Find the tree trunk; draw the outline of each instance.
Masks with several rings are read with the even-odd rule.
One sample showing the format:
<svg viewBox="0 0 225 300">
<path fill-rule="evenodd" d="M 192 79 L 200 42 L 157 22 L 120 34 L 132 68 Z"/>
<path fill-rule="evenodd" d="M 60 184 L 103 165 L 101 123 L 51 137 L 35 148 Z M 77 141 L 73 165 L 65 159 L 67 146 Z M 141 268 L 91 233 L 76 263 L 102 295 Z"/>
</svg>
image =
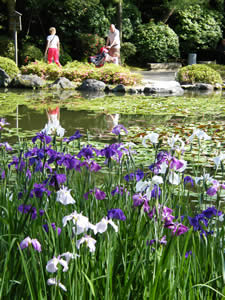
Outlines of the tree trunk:
<svg viewBox="0 0 225 300">
<path fill-rule="evenodd" d="M 175 10 L 175 8 L 173 8 L 173 10 L 172 8 L 164 18 L 162 21 L 165 25 L 168 21 L 170 17 L 171 17 Z"/>
<path fill-rule="evenodd" d="M 120 41 L 122 44 L 122 0 L 119 0 L 117 8 L 117 17 L 118 27 L 120 34 Z"/>
<path fill-rule="evenodd" d="M 8 21 L 9 31 L 11 32 L 13 31 L 10 31 L 10 25 L 9 25 L 12 21 L 12 15 L 14 12 L 16 8 L 16 0 L 7 0 L 5 1 L 7 5 L 8 15 Z"/>
</svg>

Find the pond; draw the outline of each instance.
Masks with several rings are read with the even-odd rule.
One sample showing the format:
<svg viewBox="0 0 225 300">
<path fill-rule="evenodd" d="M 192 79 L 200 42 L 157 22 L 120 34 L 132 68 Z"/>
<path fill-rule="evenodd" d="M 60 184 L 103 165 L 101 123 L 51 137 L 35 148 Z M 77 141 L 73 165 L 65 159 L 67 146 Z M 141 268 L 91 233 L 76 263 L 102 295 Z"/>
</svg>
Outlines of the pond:
<svg viewBox="0 0 225 300">
<path fill-rule="evenodd" d="M 57 91 L 13 90 L 1 90 L 0 91 L 0 116 L 6 118 L 10 125 L 10 133 L 7 139 L 14 142 L 18 135 L 22 138 L 26 136 L 31 136 L 43 129 L 48 121 L 47 112 L 53 110 L 58 109 L 60 114 L 59 123 L 65 130 L 65 136 L 71 136 L 76 130 L 80 130 L 83 135 L 89 134 L 93 140 L 107 141 L 112 138 L 111 131 L 116 124 L 122 124 L 129 129 L 136 129 L 137 131 L 154 130 L 154 129 L 163 133 L 165 129 L 177 133 L 194 126 L 208 126 L 210 125 L 223 127 L 225 122 L 225 98 L 223 93 L 207 95 L 201 94 L 187 94 L 177 97 L 129 95 L 110 95 L 98 98 L 94 98 L 95 95 L 89 95 L 89 98 L 85 98 L 77 92 L 71 91 L 65 91 L 61 92 Z"/>
</svg>

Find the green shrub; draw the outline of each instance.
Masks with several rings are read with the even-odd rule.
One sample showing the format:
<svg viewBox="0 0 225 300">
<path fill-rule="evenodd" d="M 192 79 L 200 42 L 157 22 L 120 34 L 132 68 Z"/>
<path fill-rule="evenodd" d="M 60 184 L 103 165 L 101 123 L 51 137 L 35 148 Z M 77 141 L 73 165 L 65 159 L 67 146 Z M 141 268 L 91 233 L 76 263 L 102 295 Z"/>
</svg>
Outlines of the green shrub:
<svg viewBox="0 0 225 300">
<path fill-rule="evenodd" d="M 44 73 L 45 79 L 50 80 L 55 80 L 60 77 L 62 76 L 62 68 L 58 68 L 60 67 L 54 63 L 51 64 L 47 64 L 46 62 L 45 71 L 45 75 Z"/>
<path fill-rule="evenodd" d="M 19 70 L 16 64 L 13 60 L 9 59 L 10 58 L 2 57 L 0 55 L 0 68 L 4 70 L 11 78 L 14 78 L 19 72 Z"/>
<path fill-rule="evenodd" d="M 225 65 L 215 64 L 210 64 L 207 66 L 209 66 L 220 74 L 223 80 L 225 80 Z"/>
<path fill-rule="evenodd" d="M 216 11 L 212 10 L 208 10 L 198 5 L 193 6 L 189 6 L 187 9 L 179 10 L 177 14 L 176 21 L 177 25 L 174 29 L 179 37 L 180 41 L 180 48 L 182 53 L 185 54 L 193 52 L 195 53 L 197 49 L 204 49 L 215 48 L 219 40 L 222 36 L 222 31 L 221 29 L 222 25 L 221 21 L 222 13 L 221 15 Z"/>
<path fill-rule="evenodd" d="M 8 38 L 10 37 L 4 36 L 0 36 L 0 56 L 7 57 L 7 58 L 14 59 L 15 55 L 15 48 L 14 43 L 13 41 Z"/>
<path fill-rule="evenodd" d="M 40 77 L 45 78 L 46 73 L 46 69 L 48 65 L 48 64 L 42 61 L 34 61 L 36 62 L 31 62 L 31 63 L 25 66 L 22 66 L 20 69 L 22 74 L 34 74 L 39 76 Z"/>
<path fill-rule="evenodd" d="M 135 55 L 136 53 L 136 49 L 135 45 L 129 42 L 124 42 L 126 43 L 122 43 L 121 48 L 121 56 L 122 62 L 126 62 L 129 58 L 130 57 Z"/>
<path fill-rule="evenodd" d="M 156 24 L 152 21 L 147 24 L 143 24 L 138 26 L 137 31 L 135 35 L 135 44 L 137 48 L 137 52 L 140 54 L 136 56 L 140 58 L 143 63 L 149 62 L 166 62 L 177 59 L 179 56 L 179 43 L 178 38 L 175 32 L 168 26 L 162 23 Z"/>
<path fill-rule="evenodd" d="M 129 69 L 118 65 L 112 64 L 106 64 L 100 68 L 96 68 L 93 64 L 83 63 L 76 61 L 67 63 L 64 67 L 60 68 L 54 64 L 49 64 L 42 62 L 37 61 L 29 64 L 29 65 L 21 67 L 21 74 L 35 74 L 45 79 L 54 80 L 60 77 L 65 77 L 70 80 L 78 83 L 84 80 L 89 79 L 94 79 L 103 81 L 107 84 L 115 84 L 134 85 L 141 82 L 141 75 L 131 73 Z"/>
<path fill-rule="evenodd" d="M 201 64 L 194 64 L 182 68 L 178 71 L 177 75 L 177 79 L 180 83 L 184 84 L 205 83 L 211 84 L 215 84 L 217 83 L 222 84 L 222 79 L 219 73 L 207 65 Z"/>
<path fill-rule="evenodd" d="M 68 53 L 64 51 L 60 51 L 60 57 L 59 59 L 62 66 L 63 64 L 63 66 L 67 64 L 68 62 L 72 62 L 72 58 Z"/>
<path fill-rule="evenodd" d="M 123 12 L 122 25 L 123 41 L 127 41 L 131 39 L 133 35 L 136 30 L 137 26 L 141 24 L 141 13 L 137 6 L 135 5 L 130 1 L 127 2 L 123 1 Z"/>
<path fill-rule="evenodd" d="M 95 55 L 99 52 L 100 48 L 104 46 L 105 45 L 105 41 L 104 38 L 99 37 L 97 34 L 82 33 L 80 34 L 79 35 L 79 50 L 81 53 L 83 58 Z"/>
<path fill-rule="evenodd" d="M 41 50 L 34 45 L 32 44 L 27 43 L 25 44 L 24 44 L 20 52 L 20 54 L 21 64 L 25 64 L 25 65 L 31 62 L 35 62 L 34 61 L 43 59 L 44 54 L 43 53 Z"/>
</svg>

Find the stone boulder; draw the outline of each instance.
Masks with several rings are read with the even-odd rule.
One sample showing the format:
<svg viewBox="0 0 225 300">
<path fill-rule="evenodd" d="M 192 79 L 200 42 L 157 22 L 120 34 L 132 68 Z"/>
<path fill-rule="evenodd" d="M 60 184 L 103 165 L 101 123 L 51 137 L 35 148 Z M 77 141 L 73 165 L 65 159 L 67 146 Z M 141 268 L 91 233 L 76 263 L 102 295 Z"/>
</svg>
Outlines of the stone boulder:
<svg viewBox="0 0 225 300">
<path fill-rule="evenodd" d="M 120 84 L 118 85 L 110 91 L 114 92 L 112 93 L 125 93 L 126 91 L 125 86 L 122 84 Z"/>
<path fill-rule="evenodd" d="M 61 77 L 57 79 L 52 83 L 48 86 L 48 87 L 52 89 L 71 89 L 75 88 L 75 85 L 68 79 L 64 77 Z"/>
<path fill-rule="evenodd" d="M 195 85 L 195 89 L 205 91 L 213 91 L 214 89 L 213 85 L 204 83 L 196 83 Z"/>
<path fill-rule="evenodd" d="M 0 67 L 0 87 L 8 87 L 11 81 L 11 79 L 9 75 L 2 69 Z"/>
<path fill-rule="evenodd" d="M 43 79 L 36 75 L 19 75 L 14 78 L 13 79 L 10 85 L 10 87 L 21 88 L 39 88 L 45 86 L 46 82 Z"/>
<path fill-rule="evenodd" d="M 182 95 L 184 92 L 179 82 L 175 81 L 149 81 L 149 83 L 144 87 L 143 92 L 146 94 L 167 94 L 178 95 Z"/>
<path fill-rule="evenodd" d="M 77 90 L 84 91 L 95 91 L 93 92 L 100 91 L 104 91 L 106 86 L 104 82 L 93 79 L 89 79 L 85 80 L 78 88 L 77 86 Z"/>
</svg>

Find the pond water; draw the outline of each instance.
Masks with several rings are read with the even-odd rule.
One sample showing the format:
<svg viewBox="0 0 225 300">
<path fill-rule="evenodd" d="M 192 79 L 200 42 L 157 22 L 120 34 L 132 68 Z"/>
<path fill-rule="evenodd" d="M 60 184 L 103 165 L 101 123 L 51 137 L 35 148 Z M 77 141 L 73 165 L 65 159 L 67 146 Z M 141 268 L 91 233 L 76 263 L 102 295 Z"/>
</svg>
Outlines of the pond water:
<svg viewBox="0 0 225 300">
<path fill-rule="evenodd" d="M 61 92 L 57 91 L 13 90 L 2 90 L 0 92 L 0 117 L 4 117 L 10 124 L 11 131 L 8 139 L 14 141 L 18 135 L 22 137 L 31 135 L 43 129 L 48 121 L 48 112 L 57 110 L 59 113 L 59 120 L 60 124 L 65 130 L 65 135 L 70 136 L 78 129 L 84 134 L 88 133 L 95 140 L 108 141 L 111 137 L 110 133 L 113 127 L 118 124 L 122 124 L 128 129 L 133 127 L 145 130 L 157 128 L 162 130 L 174 127 L 180 125 L 188 127 L 191 124 L 202 125 L 206 125 L 213 122 L 222 126 L 225 124 L 225 98 L 222 92 L 209 95 L 199 94 L 187 94 L 177 97 L 128 95 L 110 95 L 103 97 L 96 98 L 94 94 L 83 99 L 83 95 L 73 91 L 65 91 Z"/>
</svg>

